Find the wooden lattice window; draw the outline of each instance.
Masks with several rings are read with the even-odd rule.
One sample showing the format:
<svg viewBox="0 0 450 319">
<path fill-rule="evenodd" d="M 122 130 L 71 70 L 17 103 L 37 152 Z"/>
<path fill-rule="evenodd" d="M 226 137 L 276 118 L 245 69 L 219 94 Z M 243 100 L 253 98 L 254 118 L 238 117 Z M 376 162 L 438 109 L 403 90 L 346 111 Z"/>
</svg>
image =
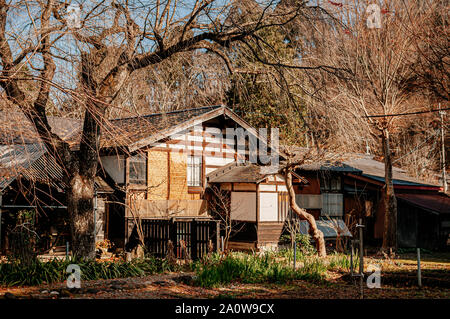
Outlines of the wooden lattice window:
<svg viewBox="0 0 450 319">
<path fill-rule="evenodd" d="M 201 186 L 202 184 L 202 157 L 200 156 L 188 156 L 187 161 L 187 182 L 188 186 Z"/>
</svg>

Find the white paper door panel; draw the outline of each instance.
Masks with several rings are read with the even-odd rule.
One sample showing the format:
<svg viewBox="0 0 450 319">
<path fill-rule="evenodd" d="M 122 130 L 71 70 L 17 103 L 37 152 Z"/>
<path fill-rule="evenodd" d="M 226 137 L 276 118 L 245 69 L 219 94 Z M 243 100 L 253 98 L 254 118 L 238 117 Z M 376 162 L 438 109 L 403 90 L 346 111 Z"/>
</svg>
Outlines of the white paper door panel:
<svg viewBox="0 0 450 319">
<path fill-rule="evenodd" d="M 260 221 L 277 221 L 278 219 L 278 193 L 260 193 Z"/>
<path fill-rule="evenodd" d="M 256 192 L 231 192 L 231 215 L 233 220 L 245 221 L 249 221 L 256 222 Z"/>
</svg>

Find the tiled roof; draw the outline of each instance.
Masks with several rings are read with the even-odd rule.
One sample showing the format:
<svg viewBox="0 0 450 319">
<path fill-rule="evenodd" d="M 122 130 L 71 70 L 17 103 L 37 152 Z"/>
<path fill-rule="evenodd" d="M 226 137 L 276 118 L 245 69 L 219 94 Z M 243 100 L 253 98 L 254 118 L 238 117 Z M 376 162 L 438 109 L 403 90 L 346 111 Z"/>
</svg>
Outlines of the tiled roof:
<svg viewBox="0 0 450 319">
<path fill-rule="evenodd" d="M 41 141 L 32 123 L 20 112 L 0 112 L 0 144 L 6 145 L 21 144 L 29 144 L 40 143 Z M 65 140 L 71 139 L 79 132 L 81 125 L 81 120 L 69 118 L 65 118 L 49 116 L 48 120 L 53 132 Z"/>
<path fill-rule="evenodd" d="M 361 154 L 343 154 L 342 157 L 344 159 L 331 162 L 325 161 L 314 163 L 305 164 L 298 167 L 298 171 L 320 171 L 341 172 L 350 173 L 366 177 L 378 182 L 384 182 L 385 172 L 384 163 L 373 159 L 373 155 Z M 414 186 L 437 187 L 439 186 L 419 180 L 408 175 L 405 170 L 397 167 L 393 167 L 393 181 L 394 185 L 403 186 Z M 308 149 L 304 148 L 298 148 L 297 153 L 302 154 L 308 154 Z"/>
<path fill-rule="evenodd" d="M 207 175 L 208 183 L 228 183 L 232 182 L 237 183 L 258 183 L 265 179 L 267 175 L 271 175 L 276 172 L 269 174 L 267 174 L 271 172 L 263 172 L 262 167 L 254 164 L 246 163 L 240 163 L 235 161 L 225 166 L 215 170 Z"/>
<path fill-rule="evenodd" d="M 102 138 L 100 142 L 101 148 L 105 147 L 126 146 L 152 136 L 164 130 L 169 129 L 190 120 L 220 108 L 225 108 L 222 106 L 209 106 L 192 109 L 187 109 L 163 113 L 155 113 L 136 117 L 106 120 L 103 126 Z M 23 114 L 18 112 L 0 112 L 0 143 L 5 145 L 20 144 L 40 143 L 39 137 L 31 122 L 27 120 Z M 78 119 L 55 117 L 48 117 L 49 123 L 52 128 L 52 132 L 56 134 L 69 143 L 72 147 L 76 147 L 81 139 L 81 133 L 82 121 Z"/>
<path fill-rule="evenodd" d="M 224 106 L 210 106 L 200 108 L 180 110 L 171 112 L 150 114 L 138 117 L 126 118 L 110 120 L 105 123 L 105 127 L 103 131 L 103 137 L 101 141 L 101 147 L 109 147 L 129 145 L 137 142 L 141 140 L 152 136 L 160 132 L 173 127 L 200 116 L 223 107 Z"/>
<path fill-rule="evenodd" d="M 384 163 L 374 160 L 372 156 L 366 155 L 359 158 L 355 158 L 348 160 L 344 161 L 344 165 L 345 164 L 352 167 L 362 171 L 362 175 L 380 182 L 384 182 L 385 172 L 385 167 Z M 393 181 L 394 185 L 413 186 L 437 186 L 414 178 L 406 174 L 405 170 L 393 166 Z"/>
</svg>

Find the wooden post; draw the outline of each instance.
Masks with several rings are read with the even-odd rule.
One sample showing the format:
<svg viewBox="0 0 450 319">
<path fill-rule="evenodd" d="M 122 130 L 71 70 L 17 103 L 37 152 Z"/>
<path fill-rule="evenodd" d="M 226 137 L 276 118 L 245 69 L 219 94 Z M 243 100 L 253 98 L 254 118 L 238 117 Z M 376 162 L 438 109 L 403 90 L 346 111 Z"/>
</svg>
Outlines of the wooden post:
<svg viewBox="0 0 450 319">
<path fill-rule="evenodd" d="M 350 241 L 351 246 L 350 259 L 351 264 L 350 267 L 351 276 L 355 275 L 354 274 L 353 267 L 353 257 L 354 251 L 353 240 Z"/>
<path fill-rule="evenodd" d="M 170 224 L 170 226 L 169 237 L 172 242 L 173 246 L 173 251 L 175 258 L 178 258 L 177 249 L 177 222 L 174 220 L 176 219 L 171 219 Z"/>
<path fill-rule="evenodd" d="M 421 272 L 420 255 L 420 248 L 417 248 L 417 269 L 418 281 L 418 285 L 420 289 L 422 287 Z"/>
<path fill-rule="evenodd" d="M 193 260 L 198 258 L 200 256 L 197 256 L 198 252 L 197 246 L 198 242 L 197 237 L 197 222 L 194 218 L 191 223 L 191 259 Z"/>
</svg>

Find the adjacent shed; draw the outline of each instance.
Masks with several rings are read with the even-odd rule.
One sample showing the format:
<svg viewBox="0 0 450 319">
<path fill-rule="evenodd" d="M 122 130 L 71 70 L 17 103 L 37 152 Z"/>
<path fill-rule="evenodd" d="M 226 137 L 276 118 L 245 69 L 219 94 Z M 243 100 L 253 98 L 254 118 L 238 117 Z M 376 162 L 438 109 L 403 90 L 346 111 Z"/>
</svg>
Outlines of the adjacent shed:
<svg viewBox="0 0 450 319">
<path fill-rule="evenodd" d="M 288 196 L 284 178 L 273 168 L 261 166 L 244 162 L 234 162 L 224 167 L 216 170 L 207 176 L 209 185 L 216 184 L 222 189 L 229 191 L 231 198 L 231 216 L 233 221 L 241 223 L 243 229 L 233 236 L 229 243 L 229 249 L 265 249 L 277 246 L 283 229 L 284 222 L 289 210 Z M 306 182 L 295 175 L 294 183 Z"/>
</svg>

